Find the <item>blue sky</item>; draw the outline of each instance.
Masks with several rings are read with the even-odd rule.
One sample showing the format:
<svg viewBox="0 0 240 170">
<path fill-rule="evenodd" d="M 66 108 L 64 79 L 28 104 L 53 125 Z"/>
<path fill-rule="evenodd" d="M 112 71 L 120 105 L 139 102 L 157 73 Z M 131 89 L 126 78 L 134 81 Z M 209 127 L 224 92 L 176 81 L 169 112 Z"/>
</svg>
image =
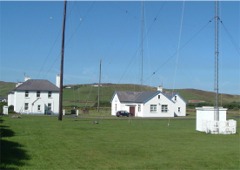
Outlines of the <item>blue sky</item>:
<svg viewBox="0 0 240 170">
<path fill-rule="evenodd" d="M 153 1 L 155 2 L 144 2 L 143 78 L 143 84 L 151 86 L 162 85 L 167 88 L 191 88 L 214 91 L 214 2 Z M 93 83 L 98 82 L 99 62 L 102 58 L 102 83 L 128 83 L 141 84 L 141 30 L 142 26 L 141 2 L 92 2 L 70 1 L 67 8 L 66 41 L 64 75 L 64 84 Z M 22 81 L 25 74 L 35 79 L 47 79 L 55 83 L 55 76 L 59 73 L 60 65 L 60 53 L 63 10 L 63 2 L 6 2 L 0 1 L 1 28 L 0 33 L 0 80 L 10 82 Z M 219 86 L 221 93 L 240 94 L 240 1 L 233 2 L 220 2 L 220 17 L 222 21 L 220 25 Z"/>
</svg>

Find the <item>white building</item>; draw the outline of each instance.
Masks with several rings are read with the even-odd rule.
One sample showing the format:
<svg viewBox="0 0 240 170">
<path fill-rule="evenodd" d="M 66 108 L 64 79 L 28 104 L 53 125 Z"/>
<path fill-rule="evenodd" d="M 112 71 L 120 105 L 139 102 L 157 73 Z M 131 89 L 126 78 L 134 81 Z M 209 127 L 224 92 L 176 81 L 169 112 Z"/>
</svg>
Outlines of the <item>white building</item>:
<svg viewBox="0 0 240 170">
<path fill-rule="evenodd" d="M 18 83 L 16 87 L 13 91 L 9 93 L 8 98 L 8 106 L 14 105 L 14 111 L 21 114 L 58 114 L 59 110 L 59 89 L 58 87 L 47 80 L 33 79 L 28 78 L 22 83 Z"/>
<path fill-rule="evenodd" d="M 175 94 L 164 93 L 162 92 L 162 88 L 158 88 L 158 91 L 133 92 L 127 91 L 116 91 L 113 96 L 111 102 L 111 115 L 115 116 L 117 111 L 121 110 L 125 110 L 129 112 L 133 115 L 137 117 L 167 117 L 182 116 L 186 116 L 186 102 L 181 98 L 179 94 L 175 93 Z"/>
<path fill-rule="evenodd" d="M 196 130 L 202 132 L 213 134 L 236 134 L 236 130 L 237 124 L 236 120 L 227 120 L 227 116 L 226 115 L 227 109 L 225 108 L 219 107 L 218 110 L 218 120 L 215 120 L 215 115 L 217 110 L 213 107 L 205 106 L 201 107 L 197 107 L 196 110 Z"/>
</svg>

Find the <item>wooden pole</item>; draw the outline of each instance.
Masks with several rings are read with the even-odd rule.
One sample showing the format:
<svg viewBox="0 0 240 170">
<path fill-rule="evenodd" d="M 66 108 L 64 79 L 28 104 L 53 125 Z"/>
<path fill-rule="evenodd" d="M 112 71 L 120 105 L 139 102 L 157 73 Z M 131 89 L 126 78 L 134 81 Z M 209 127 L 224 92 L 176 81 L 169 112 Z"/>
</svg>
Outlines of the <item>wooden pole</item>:
<svg viewBox="0 0 240 170">
<path fill-rule="evenodd" d="M 62 121 L 63 113 L 62 106 L 63 90 L 63 79 L 64 63 L 64 53 L 65 37 L 65 33 L 66 17 L 67 1 L 68 0 L 64 0 L 64 10 L 63 19 L 62 36 L 62 41 L 61 52 L 61 56 L 60 73 L 60 85 L 59 102 L 59 113 L 58 120 L 61 121 Z"/>
</svg>

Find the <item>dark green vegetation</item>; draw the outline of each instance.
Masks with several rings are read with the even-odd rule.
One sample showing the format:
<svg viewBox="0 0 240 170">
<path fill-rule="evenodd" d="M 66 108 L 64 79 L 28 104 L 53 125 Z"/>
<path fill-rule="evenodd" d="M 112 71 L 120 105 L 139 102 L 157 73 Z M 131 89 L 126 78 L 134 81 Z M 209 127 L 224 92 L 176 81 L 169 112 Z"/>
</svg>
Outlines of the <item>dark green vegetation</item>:
<svg viewBox="0 0 240 170">
<path fill-rule="evenodd" d="M 9 116 L 0 117 L 1 121 L 1 169 L 67 169 L 148 169 L 203 169 L 207 170 L 222 169 L 240 169 L 239 134 L 233 135 L 211 135 L 195 131 L 195 119 L 146 119 L 106 117 L 85 118 L 83 114 L 79 118 L 69 117 L 64 117 L 63 121 L 58 121 L 56 116 L 33 116 L 21 115 L 21 118 L 13 118 Z M 99 124 L 92 123 L 97 119 L 99 120 Z M 238 133 L 240 125 L 238 119 Z"/>
</svg>

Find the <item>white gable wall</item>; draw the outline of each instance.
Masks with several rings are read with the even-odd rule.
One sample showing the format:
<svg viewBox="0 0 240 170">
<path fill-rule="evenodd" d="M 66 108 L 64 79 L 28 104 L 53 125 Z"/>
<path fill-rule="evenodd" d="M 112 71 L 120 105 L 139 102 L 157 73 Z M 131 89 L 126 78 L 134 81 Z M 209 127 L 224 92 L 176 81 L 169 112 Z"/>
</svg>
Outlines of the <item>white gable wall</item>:
<svg viewBox="0 0 240 170">
<path fill-rule="evenodd" d="M 160 93 L 148 101 L 143 105 L 143 111 L 142 115 L 139 115 L 139 117 L 174 117 L 174 103 L 165 96 L 162 94 Z M 167 105 L 167 111 L 165 112 L 162 111 L 162 105 Z M 151 111 L 151 105 L 156 105 L 156 111 Z M 160 95 L 160 98 L 158 98 L 158 95 Z"/>
<path fill-rule="evenodd" d="M 184 100 L 177 94 L 178 95 L 176 95 L 172 97 L 172 101 L 174 101 L 174 111 L 177 117 L 178 116 L 186 116 L 186 104 Z"/>
<path fill-rule="evenodd" d="M 10 93 L 9 95 L 8 93 L 8 106 L 14 105 L 14 93 Z"/>
<path fill-rule="evenodd" d="M 115 94 L 112 100 L 111 107 L 111 115 L 114 116 L 115 116 L 117 111 L 120 110 L 121 106 L 121 104 L 118 98 L 117 94 Z"/>
</svg>

